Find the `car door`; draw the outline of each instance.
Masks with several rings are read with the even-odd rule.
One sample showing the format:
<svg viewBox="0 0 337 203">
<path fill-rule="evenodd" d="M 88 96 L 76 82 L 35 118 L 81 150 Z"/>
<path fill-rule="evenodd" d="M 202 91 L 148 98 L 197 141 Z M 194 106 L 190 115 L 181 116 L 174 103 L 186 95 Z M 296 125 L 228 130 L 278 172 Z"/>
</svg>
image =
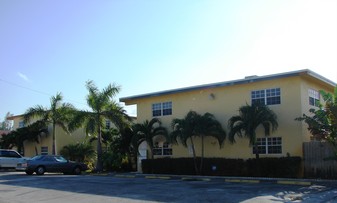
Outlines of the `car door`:
<svg viewBox="0 0 337 203">
<path fill-rule="evenodd" d="M 42 161 L 43 161 L 43 164 L 47 172 L 56 172 L 58 167 L 57 164 L 57 163 L 54 157 L 50 156 L 46 156 Z"/>
<path fill-rule="evenodd" d="M 0 153 L 0 168 L 5 167 L 6 167 L 7 163 L 7 158 L 8 160 L 7 154 L 5 150 L 1 150 Z"/>
<path fill-rule="evenodd" d="M 70 168 L 69 167 L 69 162 L 67 160 L 60 156 L 55 156 L 57 157 L 54 157 L 56 161 L 56 168 L 57 172 L 69 172 Z"/>
</svg>

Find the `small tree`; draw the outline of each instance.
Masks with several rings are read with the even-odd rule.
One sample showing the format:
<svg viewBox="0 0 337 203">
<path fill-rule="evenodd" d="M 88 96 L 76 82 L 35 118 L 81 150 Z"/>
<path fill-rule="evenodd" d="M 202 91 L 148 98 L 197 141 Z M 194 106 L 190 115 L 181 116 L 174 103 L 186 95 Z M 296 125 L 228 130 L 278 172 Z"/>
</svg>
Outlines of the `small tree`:
<svg viewBox="0 0 337 203">
<path fill-rule="evenodd" d="M 334 90 L 334 94 L 327 93 L 321 89 L 320 94 L 322 95 L 325 105 L 320 104 L 318 109 L 313 108 L 309 110 L 310 116 L 305 114 L 301 117 L 296 118 L 295 120 L 302 121 L 308 124 L 308 129 L 315 138 L 319 140 L 325 140 L 332 144 L 337 151 L 337 85 Z M 337 152 L 336 154 L 337 157 Z"/>
<path fill-rule="evenodd" d="M 13 131 L 6 135 L 1 137 L 0 142 L 1 149 L 2 148 L 8 148 L 10 149 L 14 147 L 17 147 L 19 152 L 25 151 L 24 150 L 24 141 L 27 141 L 39 143 L 39 142 L 41 135 L 48 135 L 49 133 L 47 128 L 44 122 L 40 121 L 38 121 L 25 127 L 19 128 Z M 35 146 L 36 153 L 37 155 L 37 150 Z"/>
<path fill-rule="evenodd" d="M 195 168 L 196 174 L 201 174 L 203 170 L 204 146 L 204 137 L 209 136 L 216 138 L 219 144 L 220 148 L 221 148 L 225 139 L 226 134 L 220 123 L 219 123 L 211 113 L 206 113 L 202 116 L 194 111 L 190 111 L 185 117 L 184 119 L 172 119 L 172 125 L 173 131 L 171 134 L 171 141 L 174 143 L 178 143 L 177 138 L 179 138 L 184 146 L 187 146 L 187 140 L 189 139 L 191 143 L 192 150 Z M 193 137 L 201 137 L 201 157 L 199 166 L 198 167 Z"/>
<path fill-rule="evenodd" d="M 134 136 L 132 142 L 136 144 L 134 144 L 137 150 L 138 150 L 139 145 L 144 141 L 146 142 L 150 149 L 152 159 L 154 158 L 153 151 L 154 145 L 153 141 L 154 137 L 159 136 L 157 135 L 162 135 L 168 139 L 168 133 L 166 128 L 161 126 L 161 122 L 158 118 L 154 118 L 149 121 L 147 120 L 140 124 L 135 124 L 133 127 Z"/>
<path fill-rule="evenodd" d="M 72 144 L 69 144 L 65 146 L 61 149 L 60 154 L 70 160 L 81 162 L 90 161 L 91 158 L 95 155 L 95 151 L 92 146 L 88 143 L 84 142 L 80 143 Z"/>
<path fill-rule="evenodd" d="M 256 103 L 256 104 L 241 106 L 239 109 L 239 115 L 234 116 L 230 118 L 228 122 L 228 126 L 230 130 L 229 135 L 229 140 L 231 143 L 235 143 L 235 136 L 241 137 L 245 137 L 249 139 L 249 144 L 254 147 L 255 155 L 256 153 L 256 159 L 260 158 L 259 157 L 258 147 L 256 144 L 256 130 L 259 126 L 263 126 L 265 136 L 268 136 L 270 133 L 270 131 L 275 131 L 278 127 L 277 117 L 275 113 L 264 104 Z"/>
</svg>

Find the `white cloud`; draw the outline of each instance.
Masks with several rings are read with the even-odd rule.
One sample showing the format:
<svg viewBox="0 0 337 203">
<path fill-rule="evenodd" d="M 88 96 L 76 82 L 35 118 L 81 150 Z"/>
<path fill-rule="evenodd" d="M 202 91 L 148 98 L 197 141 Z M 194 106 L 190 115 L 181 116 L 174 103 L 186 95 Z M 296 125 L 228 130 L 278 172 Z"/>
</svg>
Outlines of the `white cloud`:
<svg viewBox="0 0 337 203">
<path fill-rule="evenodd" d="M 24 80 L 28 82 L 30 82 L 29 78 L 24 74 L 20 72 L 18 72 L 18 76 Z"/>
</svg>

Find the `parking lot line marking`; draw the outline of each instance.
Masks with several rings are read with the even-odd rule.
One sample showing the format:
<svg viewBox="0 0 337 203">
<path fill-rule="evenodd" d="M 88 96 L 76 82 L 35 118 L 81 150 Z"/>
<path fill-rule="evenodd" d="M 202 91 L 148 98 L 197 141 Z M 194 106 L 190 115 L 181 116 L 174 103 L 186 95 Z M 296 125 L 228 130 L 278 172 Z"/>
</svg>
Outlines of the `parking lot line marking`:
<svg viewBox="0 0 337 203">
<path fill-rule="evenodd" d="M 170 179 L 171 179 L 171 177 L 165 176 L 159 176 L 156 178 L 161 179 L 167 179 L 165 180 Z"/>
<path fill-rule="evenodd" d="M 168 176 L 145 176 L 145 178 L 150 179 L 164 179 L 167 180 L 172 178 Z"/>
<path fill-rule="evenodd" d="M 225 182 L 238 183 L 260 183 L 260 181 L 258 180 L 250 180 L 242 179 L 244 180 L 238 179 L 226 179 Z"/>
<path fill-rule="evenodd" d="M 137 176 L 129 175 L 115 175 L 115 177 L 124 178 L 134 178 Z"/>
<path fill-rule="evenodd" d="M 260 181 L 258 180 L 241 180 L 241 182 L 246 183 L 260 183 Z"/>
<path fill-rule="evenodd" d="M 226 179 L 225 182 L 227 182 L 238 183 L 242 181 L 238 179 L 237 179 Z"/>
<path fill-rule="evenodd" d="M 311 182 L 301 181 L 277 181 L 278 184 L 282 184 L 295 185 L 300 185 L 307 186 L 311 185 Z"/>
<path fill-rule="evenodd" d="M 186 181 L 211 181 L 211 179 L 207 178 L 194 178 L 184 177 L 186 178 L 181 178 L 181 180 Z"/>
</svg>

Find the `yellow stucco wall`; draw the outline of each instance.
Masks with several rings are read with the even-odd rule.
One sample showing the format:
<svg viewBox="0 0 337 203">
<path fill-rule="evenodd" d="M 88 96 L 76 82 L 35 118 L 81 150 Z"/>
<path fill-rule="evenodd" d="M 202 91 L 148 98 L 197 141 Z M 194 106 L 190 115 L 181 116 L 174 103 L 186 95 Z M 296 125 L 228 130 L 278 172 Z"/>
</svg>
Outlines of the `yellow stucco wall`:
<svg viewBox="0 0 337 203">
<path fill-rule="evenodd" d="M 293 120 L 305 113 L 312 107 L 308 103 L 308 88 L 319 90 L 323 89 L 327 91 L 332 91 L 333 87 L 305 76 L 290 76 L 292 77 L 281 78 L 243 84 L 233 85 L 223 87 L 209 88 L 202 89 L 158 96 L 154 96 L 126 101 L 126 104 L 137 104 L 137 119 L 140 123 L 146 120 L 152 119 L 152 104 L 162 102 L 172 102 L 172 115 L 158 117 L 164 126 L 171 130 L 170 124 L 173 118 L 182 118 L 191 110 L 197 111 L 200 115 L 207 112 L 212 113 L 222 124 L 228 134 L 227 124 L 230 117 L 238 114 L 239 107 L 246 104 L 251 104 L 251 91 L 273 88 L 281 88 L 281 104 L 268 106 L 277 114 L 279 126 L 277 131 L 270 135 L 273 137 L 282 137 L 282 154 L 276 154 L 260 155 L 260 157 L 275 157 L 291 155 L 292 156 L 302 156 L 302 142 L 310 140 L 310 135 L 306 129 L 305 123 Z M 208 137 L 205 141 L 205 157 L 250 158 L 255 157 L 249 144 L 248 139 L 237 138 L 235 144 L 231 144 L 227 140 L 221 150 L 215 140 Z M 190 157 L 193 155 L 182 144 L 172 145 L 173 153 L 172 157 Z M 196 153 L 200 156 L 201 142 L 199 138 L 195 139 Z M 264 137 L 263 129 L 259 129 L 257 133 L 258 137 Z M 210 99 L 210 94 L 214 94 L 214 99 Z"/>
</svg>

